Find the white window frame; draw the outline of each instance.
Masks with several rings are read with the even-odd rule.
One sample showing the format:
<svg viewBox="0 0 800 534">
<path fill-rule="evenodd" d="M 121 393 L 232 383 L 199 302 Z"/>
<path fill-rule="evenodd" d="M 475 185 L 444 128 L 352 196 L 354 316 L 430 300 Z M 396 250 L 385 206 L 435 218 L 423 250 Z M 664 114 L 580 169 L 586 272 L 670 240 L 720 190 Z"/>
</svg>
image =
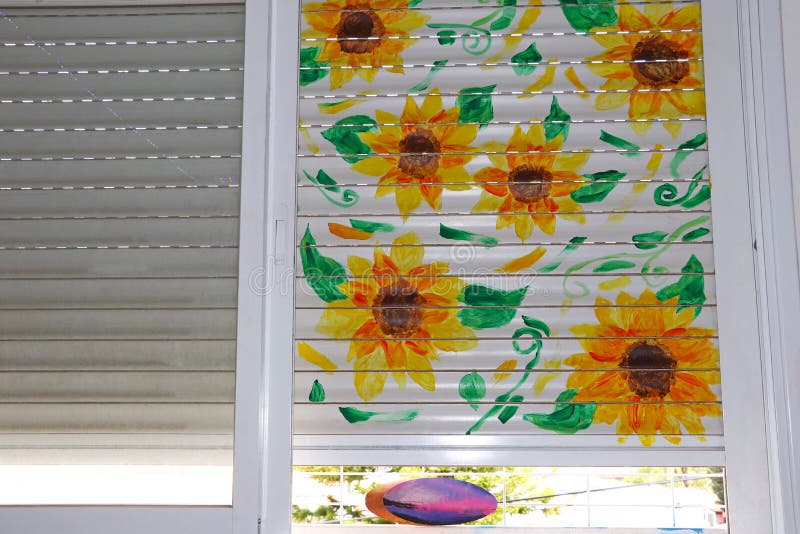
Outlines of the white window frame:
<svg viewBox="0 0 800 534">
<path fill-rule="evenodd" d="M 722 367 L 731 534 L 794 534 L 799 531 L 800 400 L 795 382 L 800 378 L 797 349 L 800 344 L 800 281 L 797 268 L 782 58 L 780 0 L 705 0 L 704 35 L 710 123 L 711 167 L 715 177 L 713 204 L 722 355 L 748 354 Z M 288 0 L 247 0 L 246 25 L 239 304 L 234 462 L 234 498 L 232 507 L 0 507 L 1 530 L 21 534 L 163 534 L 190 532 L 194 534 L 256 534 L 263 519 L 263 532 L 282 534 L 291 531 L 291 491 L 292 327 L 294 242 L 294 179 L 297 113 L 295 103 L 299 3 Z M 76 0 L 7 0 L 6 7 L 104 5 L 111 3 Z M 160 0 L 149 0 L 153 4 L 182 3 Z"/>
</svg>

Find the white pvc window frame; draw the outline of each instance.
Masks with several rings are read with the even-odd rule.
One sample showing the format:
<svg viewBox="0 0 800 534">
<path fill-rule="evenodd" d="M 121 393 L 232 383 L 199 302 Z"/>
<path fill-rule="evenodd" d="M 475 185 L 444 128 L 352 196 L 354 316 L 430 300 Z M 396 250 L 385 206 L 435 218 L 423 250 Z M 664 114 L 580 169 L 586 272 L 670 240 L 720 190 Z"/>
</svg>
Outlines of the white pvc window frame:
<svg viewBox="0 0 800 534">
<path fill-rule="evenodd" d="M 800 334 L 800 310 L 786 124 L 780 25 L 780 0 L 703 0 L 711 168 L 715 178 L 713 201 L 720 328 L 723 358 L 726 447 L 731 534 L 793 534 L 800 531 L 798 521 L 798 405 L 797 388 L 790 388 Z M 299 0 L 247 0 L 239 301 L 233 507 L 0 507 L 2 531 L 29 534 L 175 534 L 255 534 L 261 530 L 273 534 L 291 532 L 291 495 L 292 323 L 293 293 L 297 45 Z M 15 6 L 88 4 L 80 1 L 13 0 Z"/>
</svg>

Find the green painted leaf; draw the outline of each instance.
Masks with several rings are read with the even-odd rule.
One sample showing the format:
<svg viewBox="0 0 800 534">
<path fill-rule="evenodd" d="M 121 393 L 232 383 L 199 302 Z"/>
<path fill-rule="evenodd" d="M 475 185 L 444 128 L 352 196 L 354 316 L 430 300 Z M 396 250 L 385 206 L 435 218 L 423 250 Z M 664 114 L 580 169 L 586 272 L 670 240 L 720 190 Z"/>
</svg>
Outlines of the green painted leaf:
<svg viewBox="0 0 800 534">
<path fill-rule="evenodd" d="M 437 32 L 438 40 L 439 44 L 444 45 L 451 45 L 456 42 L 456 38 L 457 32 L 450 30 L 442 30 Z"/>
<path fill-rule="evenodd" d="M 637 156 L 640 154 L 639 150 L 641 150 L 640 146 L 602 130 L 601 131 L 600 140 L 605 142 L 621 150 L 627 151 L 620 153 L 624 156 Z"/>
<path fill-rule="evenodd" d="M 307 48 L 302 48 L 299 55 L 299 62 L 301 67 L 305 67 L 312 70 L 301 69 L 299 72 L 299 82 L 301 86 L 305 86 L 325 78 L 328 74 L 329 70 L 325 67 L 329 67 L 329 63 L 323 62 L 317 62 L 316 59 L 320 51 L 320 47 L 309 47 Z"/>
<path fill-rule="evenodd" d="M 300 244 L 300 256 L 307 282 L 319 297 L 327 302 L 331 302 L 347 298 L 337 287 L 341 284 L 347 282 L 346 272 L 343 266 L 334 259 L 323 256 L 314 246 L 316 242 L 310 232 L 308 225 Z"/>
<path fill-rule="evenodd" d="M 339 411 L 348 422 L 354 424 L 368 421 L 390 423 L 402 423 L 409 422 L 415 419 L 419 414 L 418 410 L 387 412 L 377 412 L 365 411 L 352 407 L 339 407 Z"/>
<path fill-rule="evenodd" d="M 584 32 L 596 27 L 610 26 L 616 24 L 617 20 L 617 15 L 613 5 L 606 4 L 614 4 L 617 0 L 559 0 L 564 14 L 570 24 L 575 30 Z"/>
<path fill-rule="evenodd" d="M 557 97 L 553 96 L 549 114 L 545 119 L 545 129 L 546 139 L 549 141 L 560 135 L 561 135 L 566 142 L 569 133 L 571 116 L 564 110 L 560 106 Z"/>
<path fill-rule="evenodd" d="M 711 193 L 711 189 L 709 185 L 705 184 L 701 188 L 699 192 L 693 197 L 683 202 L 682 206 L 686 208 L 692 208 L 697 206 L 701 204 L 710 199 Z"/>
<path fill-rule="evenodd" d="M 552 333 L 548 325 L 542 321 L 538 319 L 523 315 L 522 317 L 523 321 L 527 326 L 539 331 L 543 333 L 548 336 Z"/>
<path fill-rule="evenodd" d="M 518 403 L 515 405 L 507 405 L 503 408 L 498 417 L 502 424 L 504 424 L 510 420 L 517 412 L 519 408 L 519 403 L 523 402 L 524 398 L 520 395 L 514 395 L 509 399 L 508 403 Z"/>
<path fill-rule="evenodd" d="M 695 311 L 695 317 L 703 310 L 700 306 L 706 301 L 706 296 L 704 290 L 704 278 L 700 273 L 704 273 L 704 268 L 702 264 L 695 255 L 692 255 L 681 270 L 684 275 L 675 283 L 663 288 L 656 294 L 657 298 L 663 302 L 677 296 L 679 305 L 679 310 L 687 307 L 696 306 Z"/>
<path fill-rule="evenodd" d="M 592 174 L 583 175 L 592 182 L 572 192 L 570 195 L 573 200 L 580 203 L 591 203 L 603 201 L 613 190 L 616 186 L 618 181 L 625 177 L 626 173 L 621 172 L 614 170 L 610 170 Z"/>
<path fill-rule="evenodd" d="M 698 239 L 710 233 L 710 229 L 706 228 L 698 228 L 687 233 L 681 237 L 681 241 L 686 242 L 690 242 Z"/>
<path fill-rule="evenodd" d="M 652 232 L 637 234 L 631 237 L 637 249 L 647 250 L 657 248 L 657 243 L 662 241 L 668 236 L 667 232 L 659 231 L 652 231 Z"/>
<path fill-rule="evenodd" d="M 414 7 L 421 3 L 423 1 L 421 0 L 409 0 L 407 4 L 407 7 Z"/>
<path fill-rule="evenodd" d="M 369 233 L 382 232 L 391 232 L 395 230 L 395 228 L 392 224 L 354 219 L 350 219 L 349 221 L 351 226 L 356 229 Z"/>
<path fill-rule="evenodd" d="M 579 245 L 586 241 L 588 237 L 582 236 L 578 236 L 570 239 L 570 245 L 567 245 L 564 250 L 560 253 L 554 262 L 538 269 L 539 272 L 544 273 L 548 273 L 553 271 L 559 267 L 566 257 L 579 247 Z"/>
<path fill-rule="evenodd" d="M 511 67 L 515 73 L 520 76 L 524 76 L 532 74 L 536 69 L 539 63 L 542 59 L 542 55 L 538 52 L 537 47 L 535 42 L 534 42 L 524 50 L 511 57 L 511 62 L 516 64 Z"/>
<path fill-rule="evenodd" d="M 676 178 L 680 178 L 679 167 L 697 148 L 699 148 L 707 142 L 707 133 L 701 133 L 678 146 L 678 150 L 670 163 L 670 168 L 672 176 Z"/>
<path fill-rule="evenodd" d="M 461 230 L 456 229 L 440 224 L 440 236 L 446 239 L 465 241 L 482 245 L 488 247 L 493 247 L 497 245 L 499 241 L 496 238 Z"/>
<path fill-rule="evenodd" d="M 518 307 L 524 298 L 528 288 L 526 287 L 510 291 L 506 291 L 485 286 L 475 285 L 468 285 L 459 293 L 458 300 L 468 306 L 475 306 L 479 308 L 464 308 L 457 313 L 462 325 L 477 329 L 494 328 L 504 326 L 511 322 L 515 315 Z"/>
<path fill-rule="evenodd" d="M 500 17 L 493 21 L 490 26 L 490 31 L 498 31 L 507 28 L 513 21 L 516 15 L 516 10 L 517 0 L 503 0 L 502 3 L 504 7 Z"/>
<path fill-rule="evenodd" d="M 333 144 L 346 162 L 352 164 L 358 162 L 366 156 L 355 154 L 368 154 L 373 152 L 360 138 L 358 134 L 362 132 L 372 132 L 378 130 L 375 120 L 365 115 L 355 115 L 338 120 L 334 126 L 321 132 L 321 136 Z"/>
<path fill-rule="evenodd" d="M 568 404 L 577 394 L 577 390 L 571 388 L 561 393 L 556 400 L 558 404 L 555 410 L 549 414 L 538 414 L 532 413 L 523 415 L 523 419 L 543 429 L 565 434 L 573 434 L 580 430 L 585 430 L 591 426 L 597 406 L 593 403 Z"/>
<path fill-rule="evenodd" d="M 593 269 L 593 272 L 598 273 L 604 273 L 613 271 L 617 270 L 630 269 L 637 267 L 635 263 L 625 260 L 611 260 L 603 263 L 597 267 Z"/>
<path fill-rule="evenodd" d="M 479 405 L 475 403 L 483 399 L 486 394 L 486 384 L 484 379 L 476 372 L 474 371 L 465 375 L 461 379 L 459 385 L 459 395 L 468 402 L 473 403 L 471 405 L 474 410 L 479 410 Z"/>
<path fill-rule="evenodd" d="M 309 401 L 313 403 L 319 403 L 324 402 L 326 398 L 326 394 L 323 385 L 317 380 L 315 379 L 308 397 Z"/>
<path fill-rule="evenodd" d="M 459 91 L 459 95 L 456 100 L 456 106 L 460 108 L 459 117 L 459 123 L 481 123 L 480 128 L 484 128 L 488 122 L 492 120 L 494 116 L 491 93 L 495 90 L 496 84 L 483 87 L 479 87 L 465 88 Z"/>
</svg>

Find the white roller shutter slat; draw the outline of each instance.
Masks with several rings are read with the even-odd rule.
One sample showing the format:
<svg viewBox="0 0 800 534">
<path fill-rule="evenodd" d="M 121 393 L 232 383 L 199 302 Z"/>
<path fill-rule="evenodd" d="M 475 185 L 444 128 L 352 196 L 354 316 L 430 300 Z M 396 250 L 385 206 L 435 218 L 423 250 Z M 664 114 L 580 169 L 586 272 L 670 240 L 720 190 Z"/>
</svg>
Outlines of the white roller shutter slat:
<svg viewBox="0 0 800 534">
<path fill-rule="evenodd" d="M 554 0 L 495 2 L 441 0 L 363 3 L 302 1 L 298 87 L 297 212 L 295 306 L 294 440 L 299 462 L 358 464 L 363 450 L 391 464 L 415 463 L 413 448 L 435 443 L 452 452 L 561 447 L 578 451 L 597 446 L 636 453 L 630 462 L 655 465 L 682 450 L 697 450 L 722 463 L 722 413 L 706 129 L 700 1 L 569 3 Z M 592 463 L 594 457 L 577 455 L 574 463 Z"/>
<path fill-rule="evenodd" d="M 132 8 L 11 9 L 0 27 L 0 307 L 0 457 L 25 463 L 92 462 L 133 463 L 231 463 L 233 423 L 244 12 L 240 5 Z"/>
</svg>

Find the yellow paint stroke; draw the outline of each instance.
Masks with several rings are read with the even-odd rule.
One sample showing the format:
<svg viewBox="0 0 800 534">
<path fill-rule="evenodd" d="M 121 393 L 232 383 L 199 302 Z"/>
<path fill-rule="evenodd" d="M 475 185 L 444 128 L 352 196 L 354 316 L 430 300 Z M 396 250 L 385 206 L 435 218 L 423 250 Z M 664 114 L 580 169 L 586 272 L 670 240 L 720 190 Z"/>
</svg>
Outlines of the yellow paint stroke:
<svg viewBox="0 0 800 534">
<path fill-rule="evenodd" d="M 631 282 L 631 278 L 628 276 L 622 276 L 606 281 L 602 282 L 598 284 L 598 288 L 605 291 L 613 290 L 622 288 L 628 286 Z"/>
<path fill-rule="evenodd" d="M 530 267 L 545 255 L 546 251 L 545 247 L 537 247 L 536 249 L 529 253 L 510 261 L 501 267 L 494 270 L 497 272 L 510 273 L 514 273 Z"/>
<path fill-rule="evenodd" d="M 308 344 L 302 342 L 297 344 L 297 353 L 301 358 L 310 363 L 319 367 L 327 372 L 327 374 L 332 375 L 332 371 L 337 370 L 337 365 L 324 355 L 317 351 Z"/>
<path fill-rule="evenodd" d="M 515 358 L 510 360 L 507 360 L 500 364 L 495 370 L 496 371 L 493 376 L 493 380 L 497 383 L 499 383 L 509 378 L 512 373 L 506 372 L 516 368 L 518 362 Z"/>
<path fill-rule="evenodd" d="M 331 234 L 335 235 L 344 239 L 361 240 L 366 240 L 372 238 L 372 233 L 367 232 L 347 226 L 336 223 L 328 223 L 328 227 Z"/>
<path fill-rule="evenodd" d="M 523 16 L 521 17 L 517 28 L 509 33 L 514 34 L 523 33 L 535 23 L 541 13 L 541 9 L 525 9 Z M 486 63 L 495 63 L 506 57 L 510 56 L 522 39 L 522 36 L 510 36 L 504 38 L 504 47 L 498 54 L 490 58 Z M 530 0 L 528 3 L 529 6 L 541 6 L 541 0 Z"/>
<path fill-rule="evenodd" d="M 316 154 L 320 152 L 320 148 L 313 140 L 308 128 L 304 128 L 300 127 L 300 134 L 307 148 L 311 153 Z M 303 125 L 301 122 L 301 126 Z"/>
<path fill-rule="evenodd" d="M 664 152 L 657 152 L 652 154 L 646 166 L 647 172 L 641 177 L 642 183 L 637 183 L 633 185 L 631 194 L 627 195 L 623 200 L 624 204 L 621 211 L 626 212 L 631 209 L 633 204 L 638 196 L 647 189 L 650 184 L 645 181 L 653 179 L 660 167 L 663 160 Z M 617 213 L 609 216 L 607 222 L 612 224 L 621 222 L 627 213 Z M 653 146 L 655 150 L 662 150 L 664 147 L 660 143 Z"/>
<path fill-rule="evenodd" d="M 562 301 L 562 306 L 560 310 L 562 315 L 567 314 L 565 313 L 569 312 L 571 305 L 572 307 L 573 301 L 570 299 L 564 299 L 566 300 Z"/>
<path fill-rule="evenodd" d="M 565 77 L 579 90 L 584 92 L 578 94 L 579 97 L 585 99 L 590 98 L 591 95 L 587 92 L 588 90 L 587 86 L 581 81 L 574 67 L 570 66 L 565 72 Z"/>
<path fill-rule="evenodd" d="M 558 377 L 559 373 L 552 372 L 550 373 L 543 373 L 537 378 L 534 384 L 533 389 L 536 394 L 541 394 L 544 390 L 549 382 Z M 547 369 L 557 369 L 561 367 L 561 361 L 558 359 L 551 359 L 543 362 L 542 368 Z"/>
<path fill-rule="evenodd" d="M 553 83 L 556 71 L 556 67 L 551 65 L 546 68 L 544 74 L 534 83 L 530 86 L 524 89 L 524 91 L 530 93 L 540 91 Z M 518 95 L 518 98 L 530 98 L 535 95 L 527 94 Z"/>
<path fill-rule="evenodd" d="M 321 113 L 328 114 L 336 114 L 349 108 L 363 101 L 360 99 L 347 99 L 340 102 L 332 103 L 322 103 L 317 105 L 318 109 Z"/>
</svg>

